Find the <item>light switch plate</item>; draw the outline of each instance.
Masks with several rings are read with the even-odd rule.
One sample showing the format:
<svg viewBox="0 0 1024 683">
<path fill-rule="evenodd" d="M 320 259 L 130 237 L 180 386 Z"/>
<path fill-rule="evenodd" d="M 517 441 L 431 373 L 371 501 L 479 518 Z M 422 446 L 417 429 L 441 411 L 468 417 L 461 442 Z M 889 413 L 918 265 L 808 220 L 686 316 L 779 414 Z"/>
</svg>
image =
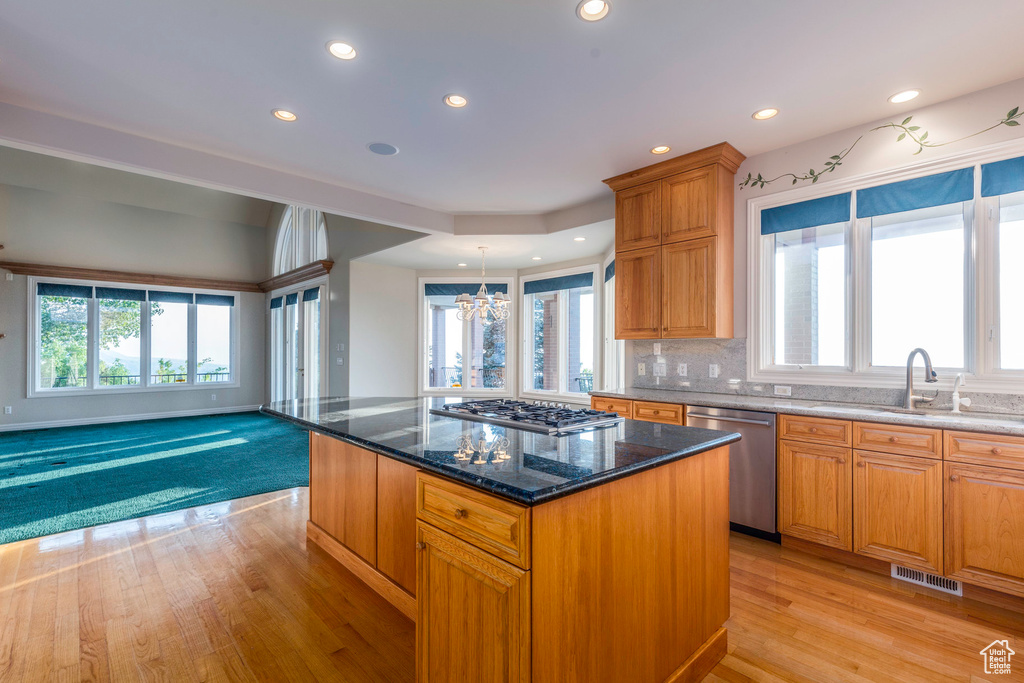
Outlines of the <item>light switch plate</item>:
<svg viewBox="0 0 1024 683">
<path fill-rule="evenodd" d="M 709 364 L 709 377 L 713 379 L 718 378 L 720 369 L 718 364 Z"/>
<path fill-rule="evenodd" d="M 686 363 L 679 363 L 678 365 L 677 372 L 678 376 L 683 377 L 688 376 L 688 368 Z"/>
<path fill-rule="evenodd" d="M 9 281 L 13 281 L 14 277 L 13 278 L 13 273 L 6 273 L 6 280 Z"/>
<path fill-rule="evenodd" d="M 644 362 L 640 362 L 639 364 L 638 362 L 637 374 L 640 376 L 645 376 L 646 374 L 646 365 Z"/>
<path fill-rule="evenodd" d="M 654 355 L 659 356 L 661 355 L 661 344 L 659 343 L 654 343 L 653 347 L 653 351 Z"/>
<path fill-rule="evenodd" d="M 662 362 L 658 362 L 653 365 L 653 377 L 667 377 L 667 367 L 666 363 Z"/>
<path fill-rule="evenodd" d="M 4 414 L 7 415 L 11 415 L 13 411 L 11 406 L 5 406 L 4 409 Z"/>
<path fill-rule="evenodd" d="M 336 364 L 339 366 L 344 366 L 344 359 L 343 357 L 339 357 L 337 358 L 336 359 Z"/>
</svg>

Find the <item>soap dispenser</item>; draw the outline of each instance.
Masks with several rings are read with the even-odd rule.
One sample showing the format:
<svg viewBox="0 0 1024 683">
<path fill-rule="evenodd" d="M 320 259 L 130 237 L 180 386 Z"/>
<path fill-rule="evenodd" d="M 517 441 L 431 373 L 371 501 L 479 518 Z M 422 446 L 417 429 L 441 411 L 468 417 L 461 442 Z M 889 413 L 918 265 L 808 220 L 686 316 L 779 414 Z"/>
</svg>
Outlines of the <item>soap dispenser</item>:
<svg viewBox="0 0 1024 683">
<path fill-rule="evenodd" d="M 955 378 L 952 396 L 952 413 L 961 413 L 961 406 L 966 407 L 970 407 L 972 402 L 971 398 L 961 398 L 959 391 L 959 388 L 965 384 L 964 376 L 962 373 L 958 373 Z"/>
</svg>

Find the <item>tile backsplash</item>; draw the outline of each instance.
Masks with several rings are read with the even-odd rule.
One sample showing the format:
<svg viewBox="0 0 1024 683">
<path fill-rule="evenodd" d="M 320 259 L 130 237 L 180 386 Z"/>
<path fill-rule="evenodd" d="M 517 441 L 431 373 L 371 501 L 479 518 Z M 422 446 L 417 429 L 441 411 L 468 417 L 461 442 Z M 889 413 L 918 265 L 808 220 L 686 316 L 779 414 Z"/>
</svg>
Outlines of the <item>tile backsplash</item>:
<svg viewBox="0 0 1024 683">
<path fill-rule="evenodd" d="M 635 341 L 627 344 L 627 362 L 631 362 L 625 381 L 633 387 L 666 390 L 762 396 L 774 396 L 774 384 L 746 382 L 746 339 L 719 340 L 713 339 L 687 340 Z M 796 399 L 889 406 L 901 406 L 903 401 L 904 389 L 839 387 L 831 386 L 788 384 L 791 388 L 791 397 Z M 992 394 L 971 392 L 969 385 L 961 389 L 961 394 L 972 399 L 973 405 L 964 411 L 994 413 L 1024 414 L 1024 394 Z M 926 396 L 936 396 L 936 401 L 927 407 L 942 409 L 951 408 L 951 391 L 933 391 L 921 382 L 915 384 L 916 393 Z M 710 365 L 718 365 L 718 378 L 711 378 Z M 686 364 L 687 376 L 679 375 L 680 364 Z M 645 364 L 644 375 L 639 374 L 640 363 Z M 660 344 L 660 356 L 654 353 L 656 344 Z"/>
</svg>

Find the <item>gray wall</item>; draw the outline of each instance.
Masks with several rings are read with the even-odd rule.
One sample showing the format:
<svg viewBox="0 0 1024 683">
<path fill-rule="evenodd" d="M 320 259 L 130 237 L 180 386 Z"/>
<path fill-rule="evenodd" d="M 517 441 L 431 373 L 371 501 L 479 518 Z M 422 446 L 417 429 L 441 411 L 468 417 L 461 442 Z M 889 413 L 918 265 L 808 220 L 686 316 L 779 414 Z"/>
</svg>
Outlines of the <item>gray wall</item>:
<svg viewBox="0 0 1024 683">
<path fill-rule="evenodd" d="M 350 265 L 350 357 L 353 361 L 350 366 L 350 396 L 417 396 L 417 359 L 418 343 L 416 298 L 417 276 L 414 270 L 354 261 Z"/>
<path fill-rule="evenodd" d="M 0 147 L 0 201 L 0 260 L 259 282 L 268 276 L 266 226 L 273 205 L 266 202 Z M 0 406 L 12 406 L 13 415 L 0 415 L 0 429 L 41 423 L 111 419 L 177 412 L 212 412 L 262 404 L 265 394 L 265 307 L 263 294 L 243 294 L 240 303 L 240 387 L 77 396 L 27 398 L 28 316 L 27 277 L 15 276 L 9 282 L 0 274 L 0 332 L 8 336 L 0 342 Z"/>
</svg>

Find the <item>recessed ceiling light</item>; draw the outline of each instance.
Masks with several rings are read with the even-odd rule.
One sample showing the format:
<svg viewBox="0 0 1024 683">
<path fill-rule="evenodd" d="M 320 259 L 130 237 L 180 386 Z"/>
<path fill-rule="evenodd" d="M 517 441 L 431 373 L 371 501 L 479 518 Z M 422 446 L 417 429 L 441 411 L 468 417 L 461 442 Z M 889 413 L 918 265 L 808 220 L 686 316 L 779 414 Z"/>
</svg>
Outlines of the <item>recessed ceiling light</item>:
<svg viewBox="0 0 1024 683">
<path fill-rule="evenodd" d="M 888 102 L 895 104 L 903 103 L 911 100 L 919 96 L 921 90 L 911 89 L 910 90 L 902 91 L 893 95 L 888 98 Z"/>
<path fill-rule="evenodd" d="M 582 236 L 578 236 L 574 238 L 574 241 L 578 242 L 582 242 L 586 240 L 586 238 Z"/>
<path fill-rule="evenodd" d="M 293 122 L 297 120 L 297 115 L 290 111 L 282 109 L 274 109 L 272 112 L 275 117 L 280 120 L 288 122 Z"/>
<path fill-rule="evenodd" d="M 346 60 L 350 60 L 355 58 L 357 54 L 356 50 L 352 45 L 339 41 L 330 41 L 326 46 L 331 55 L 339 59 Z"/>
<path fill-rule="evenodd" d="M 447 94 L 444 98 L 444 103 L 449 106 L 455 108 L 460 108 L 465 107 L 468 103 L 467 98 L 461 95 L 455 94 Z"/>
<path fill-rule="evenodd" d="M 756 112 L 752 114 L 752 118 L 756 120 L 765 120 L 770 119 L 776 116 L 779 112 L 779 110 L 775 108 L 766 108 Z"/>
<path fill-rule="evenodd" d="M 399 153 L 399 149 L 396 147 L 387 143 L 379 142 L 374 142 L 367 145 L 368 150 L 375 154 L 385 156 L 392 156 Z"/>
<path fill-rule="evenodd" d="M 457 263 L 458 267 L 467 267 L 467 264 L 465 263 Z"/>
<path fill-rule="evenodd" d="M 660 155 L 669 152 L 671 148 L 668 146 L 661 145 L 651 148 L 650 152 L 653 154 Z"/>
<path fill-rule="evenodd" d="M 608 14 L 610 7 L 610 3 L 605 0 L 581 0 L 576 9 L 577 16 L 583 20 L 593 22 L 604 18 Z"/>
<path fill-rule="evenodd" d="M 537 261 L 542 260 L 542 257 L 536 256 L 535 256 L 531 258 L 533 259 L 531 260 Z"/>
</svg>

